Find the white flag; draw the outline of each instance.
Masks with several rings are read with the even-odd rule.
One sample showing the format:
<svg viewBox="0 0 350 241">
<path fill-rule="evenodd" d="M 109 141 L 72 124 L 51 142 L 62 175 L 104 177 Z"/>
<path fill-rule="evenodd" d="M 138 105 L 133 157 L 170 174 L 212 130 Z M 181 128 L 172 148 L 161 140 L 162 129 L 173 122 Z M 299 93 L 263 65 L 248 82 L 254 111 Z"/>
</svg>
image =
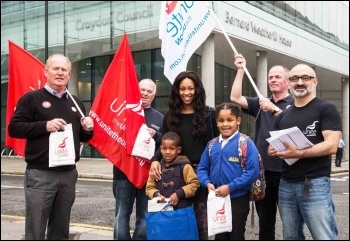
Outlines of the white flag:
<svg viewBox="0 0 350 241">
<path fill-rule="evenodd" d="M 172 84 L 176 77 L 180 72 L 185 71 L 189 59 L 199 46 L 205 41 L 216 25 L 214 14 L 209 5 L 206 1 L 162 1 L 161 6 L 159 29 L 159 37 L 162 41 L 161 53 L 165 60 L 164 67 L 164 74 Z"/>
</svg>

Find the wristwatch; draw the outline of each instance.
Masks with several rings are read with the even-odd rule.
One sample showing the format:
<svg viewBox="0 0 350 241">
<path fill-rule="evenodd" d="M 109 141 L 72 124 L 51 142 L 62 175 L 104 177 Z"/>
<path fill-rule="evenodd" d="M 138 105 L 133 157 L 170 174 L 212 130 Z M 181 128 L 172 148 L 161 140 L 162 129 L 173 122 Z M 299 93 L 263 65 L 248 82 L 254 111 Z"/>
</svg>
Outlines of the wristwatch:
<svg viewBox="0 0 350 241">
<path fill-rule="evenodd" d="M 271 114 L 274 115 L 278 112 L 282 110 L 280 108 L 276 106 L 272 112 Z"/>
</svg>

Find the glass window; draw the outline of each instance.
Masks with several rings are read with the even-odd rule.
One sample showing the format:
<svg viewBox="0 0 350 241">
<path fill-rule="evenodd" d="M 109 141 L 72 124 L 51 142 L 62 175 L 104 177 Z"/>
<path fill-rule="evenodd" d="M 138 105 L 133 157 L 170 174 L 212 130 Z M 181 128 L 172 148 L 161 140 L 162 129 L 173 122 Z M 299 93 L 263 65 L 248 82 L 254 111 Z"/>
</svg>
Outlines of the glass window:
<svg viewBox="0 0 350 241">
<path fill-rule="evenodd" d="M 280 1 L 275 1 L 275 8 L 274 8 L 275 10 L 273 14 L 277 17 L 282 18 L 280 19 L 286 20 L 286 4 L 284 2 Z"/>
<path fill-rule="evenodd" d="M 20 46 L 24 46 L 25 38 L 28 37 L 24 35 L 25 31 L 24 24 L 27 20 L 26 21 L 26 16 L 24 11 L 25 7 L 24 1 L 6 1 L 1 3 L 1 36 L 6 36 L 6 38 L 11 40 Z M 2 42 L 1 47 L 2 52 L 8 52 L 8 44 L 3 44 Z"/>
<path fill-rule="evenodd" d="M 200 78 L 201 76 L 201 56 L 197 55 L 198 54 L 193 54 L 190 58 L 187 65 L 187 69 L 185 70 L 191 71 L 195 71 L 199 76 Z"/>
<path fill-rule="evenodd" d="M 216 63 L 215 64 L 215 106 L 223 102 L 223 87 L 222 89 L 223 83 L 223 65 Z"/>
<path fill-rule="evenodd" d="M 329 38 L 335 40 L 335 37 L 337 33 L 337 20 L 339 12 L 338 14 L 337 10 L 337 2 L 329 2 L 329 16 L 328 14 L 329 20 L 329 30 L 327 31 L 329 35 Z"/>
<path fill-rule="evenodd" d="M 299 15 L 300 14 L 302 17 L 302 19 L 306 16 L 305 5 L 306 2 L 304 1 L 296 1 L 295 4 L 295 8 Z"/>
<path fill-rule="evenodd" d="M 52 46 L 56 46 L 60 45 L 61 50 L 59 51 L 56 49 L 51 52 L 49 52 L 49 55 L 54 54 L 52 53 L 58 52 L 63 53 L 64 51 L 63 47 L 64 37 L 64 18 L 63 5 L 62 1 L 61 3 L 55 2 L 57 3 L 50 3 L 48 6 L 49 15 L 48 20 L 49 32 L 48 37 L 49 45 Z M 44 42 L 42 46 L 44 46 Z"/>
<path fill-rule="evenodd" d="M 296 8 L 295 17 L 296 15 L 296 23 L 299 28 L 305 29 L 305 2 L 303 1 L 297 1 L 295 6 Z"/>
<path fill-rule="evenodd" d="M 223 93 L 223 102 L 230 102 L 231 84 L 231 70 L 228 68 L 224 66 L 223 69 L 223 79 L 222 83 Z"/>
<path fill-rule="evenodd" d="M 74 69 L 74 65 L 78 65 L 78 82 L 79 94 L 79 98 L 83 101 L 91 101 L 91 75 L 91 58 L 87 59 L 85 59 L 80 61 L 79 60 L 77 64 L 72 64 Z"/>
<path fill-rule="evenodd" d="M 336 36 L 336 41 L 339 42 L 343 42 L 343 36 L 344 32 L 343 30 L 345 29 L 343 25 L 343 13 L 342 9 L 343 9 L 342 3 L 338 2 L 336 2 L 336 19 L 337 17 L 336 23 L 336 27 L 334 31 L 334 33 Z M 346 22 L 345 20 L 344 23 Z M 333 27 L 332 24 L 331 26 Z M 332 14 L 331 15 L 332 17 Z"/>
<path fill-rule="evenodd" d="M 305 24 L 308 32 L 314 33 L 315 26 L 314 25 L 315 21 L 314 12 L 315 14 L 314 2 L 312 1 L 306 1 L 305 4 Z"/>
<path fill-rule="evenodd" d="M 322 6 L 322 15 L 320 16 L 322 20 L 322 22 L 321 29 L 324 31 L 329 33 L 330 31 L 331 25 L 331 17 L 330 15 L 336 14 L 336 9 L 334 4 L 331 5 L 330 2 L 329 2 L 323 1 L 325 2 L 321 2 Z M 336 24 L 336 20 L 335 23 L 333 24 Z M 332 14 L 329 13 L 333 12 L 332 13 Z M 332 11 L 331 9 L 332 6 Z M 333 20 L 332 21 L 333 23 Z M 334 26 L 335 28 L 335 25 Z"/>
<path fill-rule="evenodd" d="M 342 27 L 343 34 L 343 38 L 341 40 L 342 43 L 347 45 L 348 47 L 349 45 L 349 8 L 344 6 L 343 6 L 342 10 L 343 12 L 342 19 L 343 29 Z"/>
<path fill-rule="evenodd" d="M 233 81 L 235 77 L 236 71 L 233 70 L 220 64 L 215 63 L 215 106 L 221 103 L 226 102 L 230 102 L 231 86 L 232 88 Z"/>
<path fill-rule="evenodd" d="M 100 86 L 104 76 L 114 56 L 103 56 L 101 57 L 97 57 L 92 59 L 91 66 L 92 76 L 91 74 L 92 79 L 92 83 L 93 89 L 90 91 L 92 91 L 93 99 L 94 99 L 98 90 Z M 84 77 L 81 78 L 83 79 L 90 75 L 87 74 L 88 73 L 80 73 L 82 74 L 86 74 L 88 75 Z"/>
<path fill-rule="evenodd" d="M 134 62 L 136 70 L 138 77 L 138 81 L 145 78 L 150 78 L 152 77 L 151 68 L 152 67 L 151 62 L 151 50 L 145 50 L 147 51 L 142 51 L 134 52 L 133 55 Z"/>
<path fill-rule="evenodd" d="M 153 79 L 156 83 L 157 88 L 157 92 L 154 100 L 152 106 L 162 113 L 165 114 L 168 110 L 168 100 L 170 95 L 170 91 L 172 86 L 170 82 L 164 75 L 164 59 L 161 54 L 161 49 L 155 49 L 154 52 L 154 60 L 152 64 Z"/>
<path fill-rule="evenodd" d="M 314 7 L 314 23 L 316 24 L 318 31 L 319 32 L 320 32 L 322 25 L 322 5 L 320 4 L 316 4 L 315 2 Z M 319 3 L 321 3 L 320 1 Z"/>
<path fill-rule="evenodd" d="M 285 1 L 286 5 L 286 21 L 294 25 L 296 24 L 296 17 L 295 19 L 296 14 L 295 5 L 295 1 Z"/>
<path fill-rule="evenodd" d="M 246 1 L 249 3 L 271 14 L 315 35 L 341 47 L 348 50 L 349 36 L 349 9 L 344 3 L 337 1 L 329 2 L 331 1 L 283 1 Z"/>
</svg>

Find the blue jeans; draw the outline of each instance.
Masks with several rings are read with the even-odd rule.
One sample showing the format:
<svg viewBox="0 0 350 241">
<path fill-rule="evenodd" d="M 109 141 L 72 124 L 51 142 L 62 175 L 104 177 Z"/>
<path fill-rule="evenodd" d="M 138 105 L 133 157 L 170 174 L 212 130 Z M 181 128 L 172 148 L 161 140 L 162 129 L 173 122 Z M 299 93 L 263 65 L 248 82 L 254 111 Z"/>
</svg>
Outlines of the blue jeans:
<svg viewBox="0 0 350 241">
<path fill-rule="evenodd" d="M 146 184 L 140 189 L 136 188 L 129 180 L 113 180 L 113 192 L 115 199 L 116 203 L 115 210 L 115 217 L 114 232 L 113 236 L 114 240 L 145 240 L 147 239 L 145 219 L 145 213 L 147 212 L 148 204 L 148 197 L 145 192 Z M 135 229 L 131 239 L 130 228 L 130 217 L 132 213 L 135 199 L 136 199 L 136 218 Z"/>
<path fill-rule="evenodd" d="M 282 179 L 281 180 L 279 188 L 279 201 L 278 205 L 283 227 L 283 240 L 305 240 L 303 228 L 305 222 L 314 240 L 334 240 L 338 239 L 338 232 L 334 212 L 334 204 L 332 198 L 332 193 L 330 184 L 330 180 L 327 176 L 318 178 L 310 179 L 309 195 L 305 198 L 303 197 L 304 181 L 294 182 L 289 182 Z"/>
</svg>

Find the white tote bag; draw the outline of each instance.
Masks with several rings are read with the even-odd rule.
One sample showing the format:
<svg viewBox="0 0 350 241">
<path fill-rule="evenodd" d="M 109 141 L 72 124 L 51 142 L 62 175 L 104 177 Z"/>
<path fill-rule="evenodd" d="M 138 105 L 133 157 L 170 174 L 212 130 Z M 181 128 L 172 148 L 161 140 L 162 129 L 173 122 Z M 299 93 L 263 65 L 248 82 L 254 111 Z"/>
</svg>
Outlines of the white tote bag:
<svg viewBox="0 0 350 241">
<path fill-rule="evenodd" d="M 60 131 L 52 132 L 50 133 L 49 142 L 49 167 L 53 167 L 67 165 L 74 165 L 75 163 L 75 150 L 73 134 L 72 128 L 72 124 L 67 124 L 64 131 Z"/>
<path fill-rule="evenodd" d="M 151 136 L 148 131 L 148 128 L 146 124 L 142 124 L 139 131 L 136 139 L 134 145 L 132 152 L 132 155 L 135 156 L 141 157 L 149 160 L 154 156 L 155 152 L 155 142 Z"/>
<path fill-rule="evenodd" d="M 231 199 L 229 194 L 225 197 L 219 197 L 215 195 L 215 192 L 211 190 L 208 195 L 207 205 L 208 225 L 208 235 L 211 236 L 219 233 L 230 232 L 232 231 L 232 222 L 231 203 Z"/>
</svg>

